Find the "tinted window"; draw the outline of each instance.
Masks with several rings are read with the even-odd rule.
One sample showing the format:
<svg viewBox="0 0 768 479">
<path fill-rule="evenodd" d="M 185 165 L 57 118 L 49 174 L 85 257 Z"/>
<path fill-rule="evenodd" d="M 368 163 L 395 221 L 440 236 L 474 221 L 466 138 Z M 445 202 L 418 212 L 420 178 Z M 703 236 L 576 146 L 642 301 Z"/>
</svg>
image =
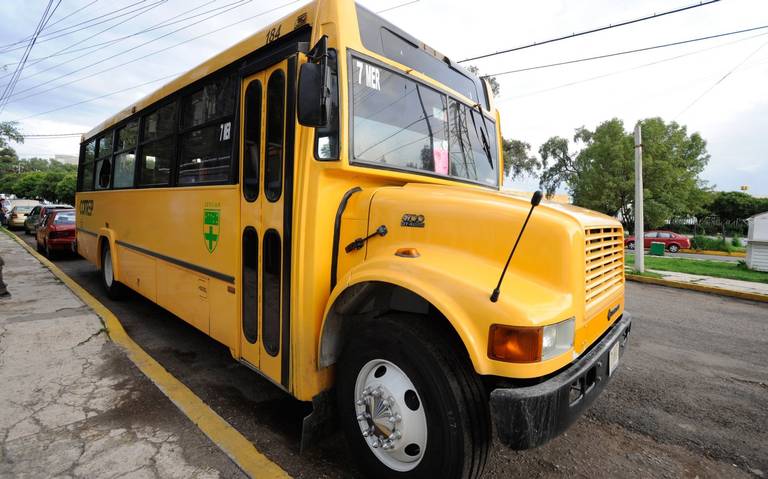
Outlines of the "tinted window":
<svg viewBox="0 0 768 479">
<path fill-rule="evenodd" d="M 279 233 L 273 229 L 269 229 L 264 236 L 263 254 L 262 297 L 262 339 L 265 349 L 270 356 L 275 356 L 279 351 L 280 327 L 280 306 L 281 260 L 281 245 Z"/>
<path fill-rule="evenodd" d="M 199 125 L 215 119 L 233 114 L 235 100 L 234 79 L 231 75 L 213 82 L 209 83 L 183 100 L 183 111 L 182 118 L 183 128 L 187 128 Z"/>
<path fill-rule="evenodd" d="M 666 233 L 660 232 L 662 233 L 658 233 L 658 237 L 667 239 L 672 238 L 672 235 L 670 233 Z"/>
<path fill-rule="evenodd" d="M 95 159 L 96 141 L 92 140 L 86 144 L 85 149 L 85 154 L 84 158 L 86 162 L 88 161 L 92 161 Z"/>
<path fill-rule="evenodd" d="M 213 125 L 184 134 L 181 141 L 182 151 L 179 168 L 179 185 L 190 185 L 225 181 L 229 178 L 230 170 L 231 141 L 228 135 L 226 140 L 223 139 L 223 130 L 231 130 L 231 122 L 227 122 L 220 125 Z"/>
<path fill-rule="evenodd" d="M 94 162 L 88 162 L 83 165 L 81 177 L 81 191 L 89 191 L 93 190 L 94 184 Z"/>
<path fill-rule="evenodd" d="M 645 237 L 648 238 L 655 238 L 659 235 L 658 234 L 657 232 L 648 232 L 650 233 L 645 233 Z"/>
<path fill-rule="evenodd" d="M 247 227 L 243 234 L 243 290 L 242 294 L 243 306 L 243 318 L 242 322 L 243 332 L 247 340 L 252 344 L 256 342 L 258 338 L 258 255 L 259 241 L 257 233 L 253 227 Z"/>
<path fill-rule="evenodd" d="M 166 136 L 175 132 L 176 126 L 176 103 L 175 102 L 165 106 L 146 116 L 144 120 L 143 135 L 143 141 L 148 141 Z"/>
<path fill-rule="evenodd" d="M 138 121 L 133 121 L 128 123 L 117 132 L 117 144 L 114 150 L 119 151 L 136 146 L 138 137 Z"/>
<path fill-rule="evenodd" d="M 98 157 L 103 157 L 112 153 L 112 133 L 110 132 L 98 140 L 98 151 L 97 153 Z"/>
<path fill-rule="evenodd" d="M 175 152 L 175 140 L 172 136 L 163 140 L 156 141 L 145 145 L 141 148 L 141 156 L 139 162 L 139 184 L 146 186 L 160 186 L 169 185 L 170 171 Z"/>
<path fill-rule="evenodd" d="M 95 188 L 98 190 L 104 189 L 108 189 L 110 185 L 111 175 L 111 161 L 110 157 L 105 159 L 99 160 L 96 163 L 96 179 Z"/>
<path fill-rule="evenodd" d="M 357 14 L 362 42 L 366 48 L 419 71 L 433 78 L 475 102 L 479 102 L 482 97 L 485 108 L 489 108 L 488 102 L 484 95 L 478 94 L 483 91 L 482 83 L 459 70 L 452 67 L 447 63 L 426 50 L 434 51 L 389 22 L 357 4 Z"/>
<path fill-rule="evenodd" d="M 114 169 L 114 188 L 123 188 L 132 187 L 133 183 L 135 168 L 135 155 L 133 151 L 117 154 L 114 160 L 115 164 Z"/>
<path fill-rule="evenodd" d="M 276 70 L 270 76 L 267 87 L 266 149 L 265 160 L 265 194 L 268 200 L 272 202 L 276 201 L 280 198 L 282 191 L 283 145 L 285 78 L 282 70 Z"/>
<path fill-rule="evenodd" d="M 262 94 L 261 83 L 258 81 L 253 81 L 248 85 L 245 96 L 244 142 L 243 189 L 246 200 L 253 201 L 258 197 L 259 189 L 259 174 L 261 122 L 261 98 Z"/>
</svg>

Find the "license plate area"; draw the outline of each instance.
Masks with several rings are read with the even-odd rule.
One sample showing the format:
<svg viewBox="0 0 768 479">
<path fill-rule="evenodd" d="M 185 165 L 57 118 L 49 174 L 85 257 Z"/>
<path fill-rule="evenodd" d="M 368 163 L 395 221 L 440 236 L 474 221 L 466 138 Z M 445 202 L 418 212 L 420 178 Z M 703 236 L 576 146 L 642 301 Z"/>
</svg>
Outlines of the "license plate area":
<svg viewBox="0 0 768 479">
<path fill-rule="evenodd" d="M 611 376 L 617 367 L 619 363 L 620 357 L 620 343 L 618 340 L 611 348 L 609 353 L 608 364 L 608 375 Z"/>
</svg>

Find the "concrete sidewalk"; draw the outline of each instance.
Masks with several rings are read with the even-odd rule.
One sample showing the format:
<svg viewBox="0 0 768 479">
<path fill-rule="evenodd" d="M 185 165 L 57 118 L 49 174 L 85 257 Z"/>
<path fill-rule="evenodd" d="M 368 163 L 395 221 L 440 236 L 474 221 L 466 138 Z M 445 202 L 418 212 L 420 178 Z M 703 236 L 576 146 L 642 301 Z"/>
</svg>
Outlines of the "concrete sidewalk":
<svg viewBox="0 0 768 479">
<path fill-rule="evenodd" d="M 6 234 L 0 231 L 0 255 L 5 260 L 4 275 L 11 296 L 0 299 L 0 467 L 0 477 L 186 478 L 242 477 L 242 472 L 143 375 L 116 345 L 109 341 L 99 317 L 33 256 Z"/>
<path fill-rule="evenodd" d="M 699 286 L 738 293 L 742 293 L 750 295 L 761 295 L 768 299 L 768 283 L 761 283 L 714 277 L 675 272 L 646 269 L 646 272 L 654 273 L 660 275 L 660 279 L 673 282 Z M 633 270 L 627 267 L 626 273 L 631 274 Z"/>
</svg>

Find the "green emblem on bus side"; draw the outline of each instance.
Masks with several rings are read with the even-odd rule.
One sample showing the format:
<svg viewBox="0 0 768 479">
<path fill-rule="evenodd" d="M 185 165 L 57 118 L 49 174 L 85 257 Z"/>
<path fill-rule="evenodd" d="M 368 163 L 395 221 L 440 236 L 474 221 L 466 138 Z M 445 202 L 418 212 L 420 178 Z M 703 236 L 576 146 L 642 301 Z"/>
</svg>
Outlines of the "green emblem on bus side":
<svg viewBox="0 0 768 479">
<path fill-rule="evenodd" d="M 203 236 L 206 248 L 209 253 L 213 253 L 217 246 L 220 233 L 220 209 L 204 209 L 203 226 Z"/>
</svg>

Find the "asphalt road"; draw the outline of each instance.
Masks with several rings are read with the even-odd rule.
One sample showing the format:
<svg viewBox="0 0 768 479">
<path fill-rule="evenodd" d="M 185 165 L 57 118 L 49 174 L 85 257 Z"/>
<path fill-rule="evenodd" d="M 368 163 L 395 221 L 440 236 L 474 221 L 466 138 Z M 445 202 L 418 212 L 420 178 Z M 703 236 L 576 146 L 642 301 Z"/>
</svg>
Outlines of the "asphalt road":
<svg viewBox="0 0 768 479">
<path fill-rule="evenodd" d="M 768 468 L 768 307 L 764 304 L 630 282 L 627 286 L 627 309 L 634 317 L 630 346 L 611 384 L 585 415 L 565 434 L 536 450 L 516 452 L 495 444 L 486 471 L 487 477 L 767 477 Z M 330 437 L 302 456 L 298 451 L 301 422 L 310 406 L 293 399 L 232 359 L 227 349 L 169 313 L 135 294 L 120 302 L 109 301 L 101 288 L 95 267 L 81 259 L 63 258 L 55 260 L 58 266 L 113 311 L 136 342 L 256 445 L 258 449 L 295 477 L 362 477 L 351 463 L 340 436 Z"/>
</svg>

